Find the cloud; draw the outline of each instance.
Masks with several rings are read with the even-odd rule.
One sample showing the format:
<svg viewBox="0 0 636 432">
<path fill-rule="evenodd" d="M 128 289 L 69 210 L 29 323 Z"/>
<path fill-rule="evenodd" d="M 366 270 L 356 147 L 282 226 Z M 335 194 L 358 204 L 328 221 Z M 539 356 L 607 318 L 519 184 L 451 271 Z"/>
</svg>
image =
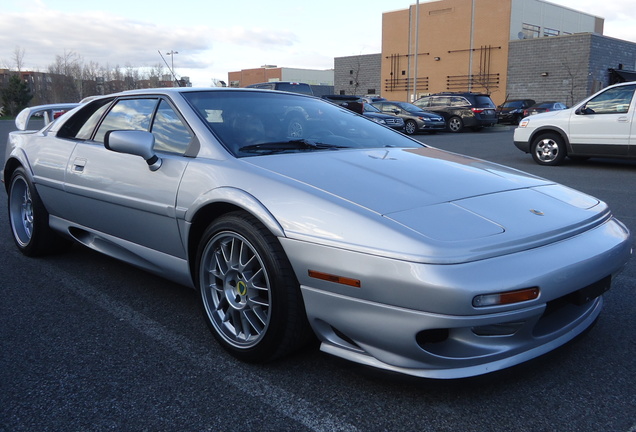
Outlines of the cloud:
<svg viewBox="0 0 636 432">
<path fill-rule="evenodd" d="M 24 62 L 26 66 L 36 69 L 43 70 L 55 61 L 55 57 L 69 51 L 75 52 L 86 61 L 95 61 L 102 65 L 118 65 L 149 66 L 162 62 L 157 50 L 166 52 L 177 48 L 185 53 L 197 54 L 210 48 L 212 43 L 208 30 L 200 26 L 192 28 L 159 26 L 149 23 L 102 12 L 69 13 L 47 10 L 46 13 L 0 13 L 0 59 L 5 63 L 11 63 L 15 46 L 24 49 Z M 195 57 L 188 56 L 189 66 L 196 67 Z"/>
</svg>

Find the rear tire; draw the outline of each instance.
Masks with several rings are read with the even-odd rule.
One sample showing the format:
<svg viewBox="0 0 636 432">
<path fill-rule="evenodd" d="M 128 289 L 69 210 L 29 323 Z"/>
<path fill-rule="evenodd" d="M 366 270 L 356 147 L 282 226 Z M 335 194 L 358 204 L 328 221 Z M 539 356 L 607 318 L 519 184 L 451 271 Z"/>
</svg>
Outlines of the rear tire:
<svg viewBox="0 0 636 432">
<path fill-rule="evenodd" d="M 277 238 L 254 217 L 244 212 L 234 212 L 223 216 L 212 223 L 204 232 L 197 256 L 197 269 L 196 274 L 204 315 L 208 325 L 218 342 L 235 357 L 246 362 L 264 363 L 286 355 L 300 348 L 311 339 L 311 331 L 307 320 L 299 285 L 291 266 Z"/>
<path fill-rule="evenodd" d="M 42 202 L 33 184 L 22 167 L 18 167 L 12 174 L 8 191 L 8 212 L 10 224 L 14 241 L 19 250 L 26 256 L 33 257 L 66 250 L 71 246 L 72 242 L 59 236 L 49 226 L 49 215 Z"/>
</svg>

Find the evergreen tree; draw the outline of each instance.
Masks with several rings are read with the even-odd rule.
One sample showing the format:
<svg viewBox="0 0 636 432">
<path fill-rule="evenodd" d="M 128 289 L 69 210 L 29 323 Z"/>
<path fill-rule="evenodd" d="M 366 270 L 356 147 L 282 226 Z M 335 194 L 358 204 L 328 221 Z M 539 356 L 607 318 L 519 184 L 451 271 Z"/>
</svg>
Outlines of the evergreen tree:
<svg viewBox="0 0 636 432">
<path fill-rule="evenodd" d="M 21 110 L 25 108 L 33 97 L 30 92 L 27 86 L 19 76 L 18 74 L 14 74 L 9 79 L 8 84 L 5 88 L 1 90 L 1 98 L 4 109 L 4 115 L 16 116 Z"/>
</svg>

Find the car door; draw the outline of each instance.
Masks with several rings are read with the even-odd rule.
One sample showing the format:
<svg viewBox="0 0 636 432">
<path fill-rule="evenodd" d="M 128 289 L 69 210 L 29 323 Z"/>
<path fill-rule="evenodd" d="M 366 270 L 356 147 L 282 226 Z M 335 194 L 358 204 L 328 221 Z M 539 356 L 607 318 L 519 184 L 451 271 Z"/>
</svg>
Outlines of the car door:
<svg viewBox="0 0 636 432">
<path fill-rule="evenodd" d="M 90 228 L 84 235 L 96 237 L 92 241 L 116 241 L 120 239 L 177 257 L 185 257 L 176 219 L 176 197 L 179 184 L 190 158 L 184 156 L 194 136 L 170 104 L 163 98 L 127 98 L 116 101 L 90 139 L 78 142 L 69 160 L 66 172 L 65 185 L 69 205 L 65 212 L 68 219 L 83 227 Z M 155 137 L 155 149 L 162 160 L 161 168 L 152 172 L 143 157 L 110 151 L 102 144 L 107 130 L 149 130 Z"/>
<path fill-rule="evenodd" d="M 610 88 L 603 92 L 593 97 L 571 114 L 569 128 L 569 139 L 574 154 L 618 156 L 628 156 L 629 148 L 633 128 L 632 126 L 635 108 L 634 93 L 636 89 L 636 85 L 628 85 Z"/>
</svg>

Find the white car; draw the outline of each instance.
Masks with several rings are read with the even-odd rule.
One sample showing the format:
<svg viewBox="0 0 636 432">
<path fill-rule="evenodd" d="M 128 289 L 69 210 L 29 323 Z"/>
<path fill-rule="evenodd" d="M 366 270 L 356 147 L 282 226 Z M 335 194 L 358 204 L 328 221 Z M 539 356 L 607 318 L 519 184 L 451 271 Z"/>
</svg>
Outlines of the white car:
<svg viewBox="0 0 636 432">
<path fill-rule="evenodd" d="M 636 82 L 627 82 L 608 87 L 568 109 L 539 114 L 524 118 L 514 132 L 514 145 L 525 153 L 531 153 L 537 163 L 543 165 L 560 165 L 566 157 L 574 158 L 603 157 L 636 158 L 636 127 L 631 126 L 635 120 L 636 104 L 634 97 Z"/>
</svg>

